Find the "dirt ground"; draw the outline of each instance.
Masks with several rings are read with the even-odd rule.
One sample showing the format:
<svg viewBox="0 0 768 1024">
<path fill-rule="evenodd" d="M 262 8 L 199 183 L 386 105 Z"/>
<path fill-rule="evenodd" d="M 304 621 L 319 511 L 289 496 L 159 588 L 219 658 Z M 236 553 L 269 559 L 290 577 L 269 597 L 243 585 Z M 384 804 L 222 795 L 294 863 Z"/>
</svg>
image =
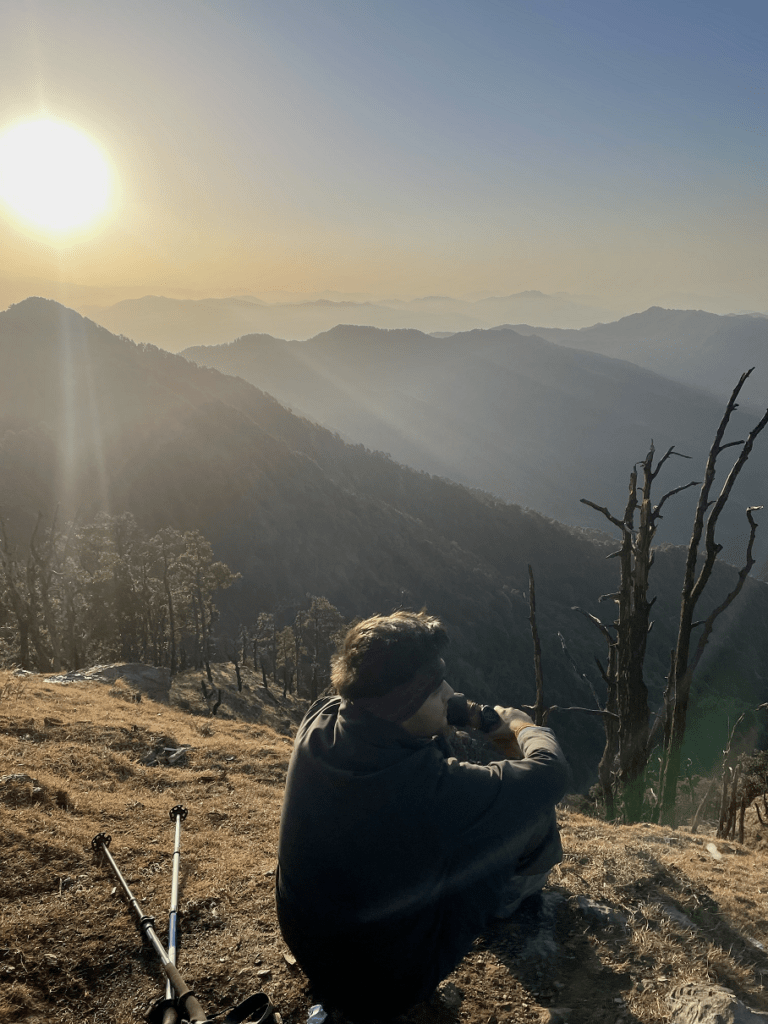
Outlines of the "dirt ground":
<svg viewBox="0 0 768 1024">
<path fill-rule="evenodd" d="M 109 666 L 76 677 L 0 674 L 0 1022 L 130 1024 L 140 1021 L 165 984 L 156 955 L 142 940 L 112 872 L 90 846 L 97 832 L 111 835 L 110 850 L 144 911 L 155 916 L 157 933 L 166 940 L 174 832 L 169 809 L 180 803 L 189 810 L 182 828 L 179 968 L 210 1016 L 260 990 L 269 995 L 285 1024 L 304 1024 L 310 1004 L 305 981 L 281 938 L 275 917 L 273 894 L 276 842 L 285 773 L 303 702 L 266 695 L 259 679 L 246 671 L 239 694 L 231 667 L 216 669 L 223 700 L 215 717 L 210 712 L 217 695 L 203 697 L 200 673 L 189 672 L 170 683 L 165 675 L 139 666 Z M 418 1007 L 403 1019 L 411 1024 L 520 1024 L 567 1021 L 573 1024 L 661 1024 L 672 1020 L 665 996 L 674 984 L 695 979 L 726 986 L 753 1009 L 768 1010 L 764 980 L 768 975 L 768 835 L 750 811 L 745 847 L 715 840 L 711 823 L 697 834 L 648 825 L 614 826 L 563 807 L 559 813 L 566 858 L 553 872 L 542 903 L 509 921 L 494 924 L 455 971 L 435 1005 Z"/>
</svg>

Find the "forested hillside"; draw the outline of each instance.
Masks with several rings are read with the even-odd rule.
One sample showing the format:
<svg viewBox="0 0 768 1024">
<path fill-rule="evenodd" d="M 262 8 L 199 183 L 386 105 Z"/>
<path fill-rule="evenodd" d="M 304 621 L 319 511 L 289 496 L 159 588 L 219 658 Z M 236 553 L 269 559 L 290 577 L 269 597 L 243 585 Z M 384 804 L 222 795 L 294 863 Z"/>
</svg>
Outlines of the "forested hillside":
<svg viewBox="0 0 768 1024">
<path fill-rule="evenodd" d="M 451 682 L 473 696 L 508 703 L 532 703 L 534 694 L 527 596 L 527 564 L 534 565 L 548 700 L 561 706 L 596 707 L 592 688 L 601 691 L 593 654 L 603 654 L 600 635 L 572 606 L 612 617 L 609 607 L 597 599 L 615 587 L 615 563 L 606 559 L 615 545 L 605 537 L 569 529 L 534 512 L 402 466 L 296 416 L 254 386 L 155 349 L 134 346 L 53 302 L 31 298 L 0 315 L 0 399 L 0 508 L 12 541 L 22 555 L 40 510 L 49 522 L 59 504 L 58 522 L 87 521 L 97 512 L 132 513 L 143 531 L 198 531 L 213 544 L 214 555 L 242 577 L 220 599 L 222 616 L 215 629 L 221 642 L 268 611 L 286 623 L 317 594 L 327 597 L 347 619 L 397 607 L 426 607 L 446 620 L 452 639 L 448 660 Z M 765 586 L 751 580 L 728 622 L 719 629 L 700 683 L 715 719 L 698 746 L 714 755 L 722 748 L 727 714 L 755 702 L 755 693 L 763 690 L 768 599 Z M 680 551 L 660 551 L 653 585 L 659 593 L 647 667 L 653 705 L 657 707 L 672 644 L 681 566 Z M 602 744 L 599 715 L 563 711 L 556 721 L 581 786 L 592 780 Z M 710 601 L 716 601 L 733 576 L 723 565 Z M 0 614 L 11 621 L 5 600 Z"/>
</svg>

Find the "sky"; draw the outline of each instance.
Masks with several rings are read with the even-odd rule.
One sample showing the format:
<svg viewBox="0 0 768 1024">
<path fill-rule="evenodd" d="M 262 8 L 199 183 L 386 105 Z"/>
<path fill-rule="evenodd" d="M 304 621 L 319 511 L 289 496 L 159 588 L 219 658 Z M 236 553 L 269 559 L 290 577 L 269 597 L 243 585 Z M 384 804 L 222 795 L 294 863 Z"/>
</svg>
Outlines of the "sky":
<svg viewBox="0 0 768 1024">
<path fill-rule="evenodd" d="M 195 297 L 249 294 L 273 300 L 281 296 L 337 294 L 364 298 L 507 295 L 530 289 L 572 296 L 628 312 L 654 305 L 707 308 L 715 312 L 768 311 L 767 67 L 768 3 L 739 0 L 377 0 L 130 0 L 5 0 L 0 8 L 0 129 L 45 117 L 78 128 L 102 150 L 111 168 L 110 205 L 88 228 L 54 232 L 30 226 L 0 204 L 0 308 L 29 294 L 105 304 L 143 293 Z"/>
</svg>

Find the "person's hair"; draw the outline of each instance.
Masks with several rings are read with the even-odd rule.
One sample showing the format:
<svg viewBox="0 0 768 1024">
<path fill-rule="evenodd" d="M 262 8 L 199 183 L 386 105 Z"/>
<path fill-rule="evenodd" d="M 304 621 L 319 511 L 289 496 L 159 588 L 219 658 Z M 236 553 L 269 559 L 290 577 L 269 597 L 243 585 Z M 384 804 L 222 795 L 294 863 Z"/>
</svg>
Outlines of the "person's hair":
<svg viewBox="0 0 768 1024">
<path fill-rule="evenodd" d="M 439 661 L 442 651 L 448 643 L 448 636 L 440 620 L 422 612 L 398 611 L 388 616 L 376 615 L 352 626 L 332 660 L 331 681 L 338 694 L 349 700 L 382 696 L 395 687 L 411 680 L 417 672 L 434 665 L 436 676 L 435 686 L 439 685 Z"/>
</svg>

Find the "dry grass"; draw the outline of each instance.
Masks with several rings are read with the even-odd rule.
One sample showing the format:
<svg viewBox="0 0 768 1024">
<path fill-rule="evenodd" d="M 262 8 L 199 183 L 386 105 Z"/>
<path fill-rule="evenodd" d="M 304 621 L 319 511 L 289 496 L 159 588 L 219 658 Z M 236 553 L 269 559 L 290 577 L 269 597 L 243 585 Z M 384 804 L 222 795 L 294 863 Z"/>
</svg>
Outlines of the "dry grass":
<svg viewBox="0 0 768 1024">
<path fill-rule="evenodd" d="M 275 705 L 250 675 L 241 695 L 223 668 L 216 684 L 227 692 L 218 716 L 207 716 L 196 672 L 164 686 L 128 671 L 97 680 L 57 683 L 47 677 L 0 675 L 0 777 L 25 774 L 32 780 L 0 781 L 3 842 L 0 851 L 0 1021 L 125 1023 L 138 1021 L 163 988 L 159 963 L 142 942 L 109 870 L 91 851 L 91 838 L 102 830 L 112 835 L 111 851 L 146 912 L 155 914 L 161 938 L 167 926 L 174 830 L 168 810 L 179 802 L 190 810 L 182 831 L 180 970 L 211 1014 L 264 987 L 288 1024 L 305 1022 L 309 1004 L 302 975 L 287 963 L 274 912 L 273 874 L 283 783 L 294 729 L 303 709 L 298 701 Z M 755 1009 L 768 1010 L 766 952 L 758 947 L 768 933 L 768 843 L 755 817 L 749 822 L 747 846 L 717 842 L 718 861 L 707 849 L 712 830 L 698 836 L 653 826 L 616 827 L 563 809 L 561 816 L 565 861 L 552 873 L 543 927 L 530 929 L 522 922 L 499 922 L 482 937 L 451 979 L 465 997 L 457 1012 L 422 1008 L 407 1016 L 413 1022 L 465 1020 L 482 1024 L 518 1024 L 547 1020 L 550 1006 L 571 1007 L 570 1024 L 661 1023 L 671 1019 L 663 996 L 673 983 L 693 979 L 724 984 Z M 577 905 L 582 895 L 624 915 L 627 925 L 596 923 Z M 177 765 L 142 763 L 148 753 L 189 744 L 191 748 Z"/>
<path fill-rule="evenodd" d="M 130 678 L 110 687 L 94 681 L 55 683 L 43 677 L 26 677 L 21 685 L 11 677 L 0 680 L 0 777 L 23 774 L 35 780 L 0 784 L 4 839 L 0 855 L 0 1021 L 110 1021 L 118 1024 L 139 1019 L 160 991 L 160 966 L 141 945 L 136 927 L 117 893 L 113 876 L 91 851 L 91 838 L 102 830 L 112 835 L 111 851 L 146 912 L 156 914 L 159 934 L 167 928 L 174 829 L 168 811 L 179 802 L 190 812 L 182 830 L 181 897 L 183 944 L 179 965 L 210 1012 L 260 988 L 256 970 L 271 966 L 279 972 L 283 949 L 274 918 L 272 892 L 277 827 L 291 740 L 268 725 L 205 717 L 145 699 L 138 703 L 118 698 L 136 685 Z M 300 719 L 303 707 L 290 699 L 280 708 L 253 691 L 249 715 L 281 726 Z M 183 767 L 142 765 L 140 760 L 152 749 L 190 745 Z"/>
</svg>

